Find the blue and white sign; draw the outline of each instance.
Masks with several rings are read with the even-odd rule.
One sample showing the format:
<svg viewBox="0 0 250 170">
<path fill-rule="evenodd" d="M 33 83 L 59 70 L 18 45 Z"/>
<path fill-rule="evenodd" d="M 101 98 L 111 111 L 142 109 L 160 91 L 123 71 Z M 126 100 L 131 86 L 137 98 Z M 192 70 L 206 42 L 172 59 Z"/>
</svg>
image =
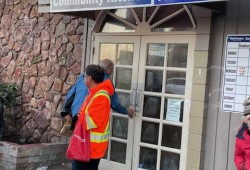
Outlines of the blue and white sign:
<svg viewBox="0 0 250 170">
<path fill-rule="evenodd" d="M 250 35 L 228 35 L 227 38 L 227 43 L 225 49 L 224 77 L 223 84 L 223 90 L 221 102 L 221 110 L 225 112 L 236 112 L 243 113 L 243 103 L 246 98 L 250 96 Z"/>
<path fill-rule="evenodd" d="M 162 5 L 179 4 L 194 3 L 203 2 L 222 1 L 224 0 L 50 0 L 50 12 L 64 12 L 79 11 L 100 10 L 108 9 L 129 8 L 139 7 L 156 6 Z"/>
<path fill-rule="evenodd" d="M 125 8 L 140 7 L 151 6 L 152 4 L 151 5 L 152 0 L 50 0 L 50 11 L 53 12 L 57 12 L 76 11 L 80 11 L 97 10 L 110 9 Z"/>
<path fill-rule="evenodd" d="M 208 2 L 208 0 L 154 0 L 154 4 L 156 5 L 171 4 L 180 4 L 189 3 L 204 2 Z"/>
</svg>

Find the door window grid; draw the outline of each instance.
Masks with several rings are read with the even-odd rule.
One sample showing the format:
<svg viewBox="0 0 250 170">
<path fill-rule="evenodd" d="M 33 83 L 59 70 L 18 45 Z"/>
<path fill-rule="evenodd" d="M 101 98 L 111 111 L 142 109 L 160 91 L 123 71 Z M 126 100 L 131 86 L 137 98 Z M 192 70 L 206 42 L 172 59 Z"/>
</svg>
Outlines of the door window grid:
<svg viewBox="0 0 250 170">
<path fill-rule="evenodd" d="M 123 106 L 127 108 L 130 104 L 130 100 L 126 100 L 128 96 L 130 99 L 131 85 L 131 80 L 127 79 L 130 77 L 131 79 L 132 75 L 134 50 L 134 43 L 100 43 L 100 60 L 107 58 L 114 62 L 114 71 L 112 77 L 114 86 L 116 87 L 116 92 L 119 99 Z M 128 119 L 127 115 L 123 115 L 113 112 L 111 118 L 110 127 L 114 127 L 110 129 L 110 135 L 109 146 L 105 155 L 104 159 L 112 161 L 123 164 L 126 164 L 127 142 L 128 123 Z M 129 86 L 126 84 L 130 84 Z"/>
<path fill-rule="evenodd" d="M 179 155 L 180 155 L 183 151 L 184 155 L 184 159 L 181 155 L 180 159 L 183 159 L 182 161 L 180 160 L 180 161 L 185 163 L 185 158 L 186 152 L 184 151 L 179 150 L 171 148 L 159 146 L 155 146 L 150 144 L 145 143 L 141 143 L 140 146 L 148 147 L 149 148 L 153 148 L 157 150 L 157 158 L 158 156 L 157 163 L 158 169 L 156 170 L 166 170 L 160 168 L 161 164 L 160 159 L 163 151 L 167 152 L 176 153 Z M 153 92 L 144 92 L 144 94 L 159 96 L 161 96 L 161 98 L 162 102 L 160 103 L 165 103 L 164 102 L 166 97 L 178 98 L 183 99 L 184 96 L 183 95 L 171 94 L 165 94 L 164 92 L 159 94 L 157 94 Z M 166 67 L 165 68 L 163 74 L 163 82 L 167 81 L 166 80 L 166 76 L 164 76 L 168 73 L 164 73 L 170 70 L 173 71 L 186 72 L 187 68 Z M 183 123 L 169 121 L 165 120 L 160 120 L 161 123 L 160 124 L 159 133 L 163 133 L 161 131 L 163 124 L 173 125 L 182 127 L 183 125 Z M 157 122 L 157 120 L 148 118 L 142 118 L 144 121 L 144 119 L 148 121 L 155 122 Z M 151 69 L 162 70 L 157 67 L 151 66 L 147 67 Z M 180 168 L 184 167 L 186 166 L 182 163 L 181 162 Z M 163 104 L 161 104 L 161 110 L 164 110 L 164 108 Z M 123 67 L 124 67 L 123 65 L 119 65 L 117 62 L 116 66 Z M 122 139 L 118 138 L 117 139 L 113 138 L 118 141 L 122 141 Z M 165 118 L 163 117 L 166 117 L 161 114 L 161 119 Z M 161 141 L 161 135 L 159 135 L 159 141 Z M 114 113 L 115 116 L 118 113 Z M 163 83 L 163 87 L 164 85 L 166 83 Z M 187 96 L 188 98 L 189 94 L 189 92 Z M 120 91 L 123 91 L 121 88 Z M 190 56 L 190 52 L 189 50 L 189 54 Z M 165 89 L 164 87 L 161 88 Z M 186 141 L 186 140 L 187 139 L 183 140 Z M 187 147 L 185 146 L 184 146 L 185 148 Z M 140 69 L 142 68 L 141 66 Z M 124 116 L 123 114 L 122 117 Z"/>
<path fill-rule="evenodd" d="M 165 125 L 172 126 L 181 128 L 183 127 L 183 123 L 177 122 L 173 122 L 167 121 L 163 119 L 163 115 L 162 113 L 161 115 L 161 119 L 157 119 L 146 117 L 142 117 L 142 122 L 147 121 L 147 122 L 151 122 L 159 125 L 158 142 L 157 144 L 147 143 L 141 141 L 139 145 L 139 147 L 150 148 L 156 150 L 157 154 L 157 161 L 156 159 L 157 165 L 157 169 L 161 167 L 158 166 L 162 166 L 162 163 L 160 163 L 161 154 L 162 152 L 172 154 L 179 155 L 180 158 L 181 156 L 181 148 L 177 149 L 178 148 L 173 148 L 165 146 L 162 145 L 163 130 L 163 126 L 167 126 Z M 138 166 L 142 166 L 142 161 L 139 160 Z M 164 111 L 164 107 L 162 104 L 161 107 L 161 114 L 162 112 L 163 109 Z M 161 98 L 162 102 L 164 101 L 164 97 Z M 178 146 L 181 147 L 181 144 Z M 178 166 L 176 164 L 176 163 L 174 165 Z M 179 167 L 179 164 L 178 165 Z"/>
<path fill-rule="evenodd" d="M 142 124 L 147 120 L 150 122 L 157 122 L 159 129 L 157 143 L 148 142 L 145 140 L 143 140 L 143 131 L 141 132 L 142 138 L 141 136 L 140 149 L 143 147 L 150 148 L 154 148 L 155 147 L 158 159 L 153 163 L 157 163 L 156 165 L 152 165 L 151 169 L 157 169 L 159 168 L 163 170 L 167 170 L 170 168 L 179 169 L 180 160 L 181 154 L 181 145 L 182 133 L 180 133 L 183 125 L 182 120 L 178 122 L 174 122 L 166 120 L 166 109 L 165 102 L 169 96 L 169 98 L 174 97 L 178 100 L 178 99 L 183 100 L 185 89 L 184 85 L 184 92 L 181 92 L 181 94 L 169 94 L 171 95 L 165 93 L 165 86 L 170 87 L 163 83 L 161 91 L 151 92 L 147 91 L 151 91 L 144 87 L 145 90 L 143 96 L 151 96 L 158 92 L 162 94 L 156 96 L 161 96 L 161 100 L 160 118 L 156 117 L 148 117 L 147 114 L 142 113 Z M 145 87 L 147 84 L 146 80 L 147 78 L 147 71 L 154 70 L 163 70 L 163 75 L 162 82 L 166 82 L 168 74 L 174 71 L 178 74 L 179 73 L 186 73 L 186 68 L 173 67 L 169 67 L 167 61 L 169 53 L 165 52 L 164 61 L 162 66 L 157 63 L 157 68 L 150 62 L 146 61 L 145 66 Z M 172 134 L 172 141 L 168 141 L 169 140 L 164 139 L 164 133 L 168 128 L 177 130 L 173 136 Z M 162 166 L 165 165 L 161 160 L 161 163 L 159 157 L 169 157 L 169 155 L 174 155 L 172 160 L 170 160 L 170 165 L 167 169 Z M 139 167 L 146 168 L 150 165 L 144 167 L 142 159 L 140 155 L 139 162 Z M 178 138 L 178 142 L 180 142 L 176 145 L 172 142 Z M 171 45 L 166 44 L 166 50 Z M 179 77 L 175 82 L 181 81 Z M 161 49 L 165 49 L 164 48 L 161 43 Z M 162 52 L 158 53 L 162 56 L 163 54 Z M 183 107 L 181 111 L 183 115 Z M 143 109 L 148 112 L 148 109 Z M 142 100 L 146 103 L 148 101 Z M 176 138 L 177 133 L 179 137 Z M 166 129 L 163 127 L 169 127 Z M 156 105 L 155 103 L 151 105 Z M 153 58 L 150 59 L 153 61 Z M 179 84 L 181 83 L 177 83 L 177 85 Z M 144 103 L 142 104 L 144 107 Z"/>
</svg>

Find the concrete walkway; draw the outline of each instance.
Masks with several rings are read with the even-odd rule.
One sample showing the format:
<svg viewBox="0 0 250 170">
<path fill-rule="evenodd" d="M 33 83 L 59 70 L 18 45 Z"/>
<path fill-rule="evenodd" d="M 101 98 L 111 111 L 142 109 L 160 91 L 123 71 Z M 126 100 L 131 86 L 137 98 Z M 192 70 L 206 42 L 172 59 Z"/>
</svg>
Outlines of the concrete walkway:
<svg viewBox="0 0 250 170">
<path fill-rule="evenodd" d="M 66 163 L 59 165 L 55 165 L 48 167 L 48 169 L 46 170 L 71 170 L 71 162 L 67 163 Z"/>
</svg>

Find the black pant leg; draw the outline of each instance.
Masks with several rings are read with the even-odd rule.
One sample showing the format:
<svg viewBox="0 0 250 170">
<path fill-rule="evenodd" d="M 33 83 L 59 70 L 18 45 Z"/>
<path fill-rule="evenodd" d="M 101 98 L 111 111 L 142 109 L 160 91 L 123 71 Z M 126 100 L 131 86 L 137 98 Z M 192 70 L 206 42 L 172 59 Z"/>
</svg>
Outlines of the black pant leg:
<svg viewBox="0 0 250 170">
<path fill-rule="evenodd" d="M 99 166 L 100 159 L 92 159 L 88 162 L 86 162 L 76 161 L 75 167 L 77 167 L 74 169 L 79 170 L 98 170 L 98 166 Z"/>
</svg>

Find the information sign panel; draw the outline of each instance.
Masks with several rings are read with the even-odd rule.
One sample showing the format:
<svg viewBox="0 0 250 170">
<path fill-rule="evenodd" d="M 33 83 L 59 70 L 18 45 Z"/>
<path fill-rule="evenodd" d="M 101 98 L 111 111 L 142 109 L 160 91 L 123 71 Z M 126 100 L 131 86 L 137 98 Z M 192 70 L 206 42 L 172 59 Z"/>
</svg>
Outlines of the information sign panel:
<svg viewBox="0 0 250 170">
<path fill-rule="evenodd" d="M 222 100 L 221 98 L 222 104 L 222 111 L 227 112 L 243 112 L 243 106 L 242 104 L 245 99 L 250 96 L 250 35 L 227 35 L 227 41 L 225 50 L 224 71 L 223 87 Z"/>
</svg>

